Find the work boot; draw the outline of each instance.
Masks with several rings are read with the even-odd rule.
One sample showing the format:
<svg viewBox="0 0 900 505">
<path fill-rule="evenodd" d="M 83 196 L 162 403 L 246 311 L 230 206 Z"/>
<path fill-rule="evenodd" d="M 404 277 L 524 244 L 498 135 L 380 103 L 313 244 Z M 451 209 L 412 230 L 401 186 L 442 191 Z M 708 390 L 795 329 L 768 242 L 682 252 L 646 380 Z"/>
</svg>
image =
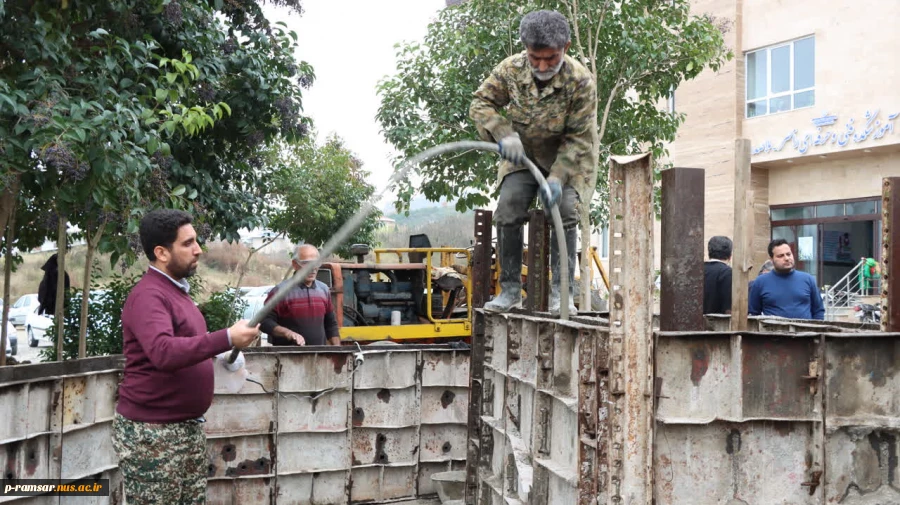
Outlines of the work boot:
<svg viewBox="0 0 900 505">
<path fill-rule="evenodd" d="M 551 262 L 551 289 L 548 306 L 550 313 L 559 313 L 560 309 L 560 284 L 561 278 L 559 264 L 559 249 L 555 229 L 551 234 L 550 246 Z M 573 227 L 564 230 L 568 260 L 568 289 L 569 295 L 568 306 L 570 315 L 576 314 L 577 310 L 574 303 L 575 296 L 574 285 L 574 274 L 576 267 L 576 250 L 577 228 Z"/>
<path fill-rule="evenodd" d="M 520 308 L 522 300 L 521 293 L 522 289 L 521 276 L 523 245 L 523 230 L 522 225 L 510 226 L 498 227 L 499 264 L 500 268 L 499 281 L 501 293 L 492 300 L 484 305 L 485 310 L 495 312 L 507 312 L 513 308 Z"/>
</svg>

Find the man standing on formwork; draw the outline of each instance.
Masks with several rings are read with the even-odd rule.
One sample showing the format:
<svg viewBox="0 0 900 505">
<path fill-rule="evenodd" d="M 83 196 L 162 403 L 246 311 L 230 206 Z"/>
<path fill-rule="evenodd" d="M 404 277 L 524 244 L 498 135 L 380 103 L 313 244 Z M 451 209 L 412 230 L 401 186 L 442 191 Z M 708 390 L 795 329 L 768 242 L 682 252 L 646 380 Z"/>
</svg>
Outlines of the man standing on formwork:
<svg viewBox="0 0 900 505">
<path fill-rule="evenodd" d="M 580 212 L 585 211 L 590 202 L 580 202 L 579 195 L 589 195 L 596 182 L 597 170 L 593 155 L 593 132 L 597 112 L 595 83 L 585 66 L 565 54 L 570 46 L 570 31 L 567 19 L 556 11 L 542 10 L 526 14 L 520 24 L 520 37 L 526 51 L 507 58 L 496 67 L 475 93 L 469 113 L 484 140 L 498 142 L 503 160 L 499 168 L 500 192 L 498 205 L 494 215 L 498 232 L 501 294 L 484 306 L 486 310 L 504 312 L 521 305 L 521 271 L 523 247 L 523 225 L 528 219 L 528 210 L 536 195 L 540 194 L 545 210 L 558 202 L 565 233 L 569 270 L 569 312 L 574 313 L 574 280 L 577 227 Z M 555 228 L 551 240 L 551 291 L 549 309 L 558 313 L 560 304 L 559 252 Z M 526 157 L 532 160 L 548 179 L 549 195 L 539 190 L 538 183 L 524 167 L 523 161 Z"/>
</svg>

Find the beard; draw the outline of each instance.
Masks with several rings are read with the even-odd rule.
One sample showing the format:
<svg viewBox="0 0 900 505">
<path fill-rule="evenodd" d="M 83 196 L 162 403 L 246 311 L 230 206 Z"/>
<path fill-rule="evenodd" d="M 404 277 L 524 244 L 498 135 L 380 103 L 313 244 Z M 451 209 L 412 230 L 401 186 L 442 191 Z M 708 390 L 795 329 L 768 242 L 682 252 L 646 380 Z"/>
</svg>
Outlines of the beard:
<svg viewBox="0 0 900 505">
<path fill-rule="evenodd" d="M 544 72 L 541 72 L 536 69 L 532 67 L 532 71 L 535 78 L 539 81 L 543 82 L 548 81 L 558 74 L 561 69 L 563 65 L 565 60 L 561 57 L 559 63 L 552 68 Z"/>
<path fill-rule="evenodd" d="M 198 262 L 192 260 L 184 264 L 176 263 L 169 266 L 170 273 L 177 279 L 182 279 L 187 278 L 192 276 L 196 273 L 198 266 Z"/>
</svg>

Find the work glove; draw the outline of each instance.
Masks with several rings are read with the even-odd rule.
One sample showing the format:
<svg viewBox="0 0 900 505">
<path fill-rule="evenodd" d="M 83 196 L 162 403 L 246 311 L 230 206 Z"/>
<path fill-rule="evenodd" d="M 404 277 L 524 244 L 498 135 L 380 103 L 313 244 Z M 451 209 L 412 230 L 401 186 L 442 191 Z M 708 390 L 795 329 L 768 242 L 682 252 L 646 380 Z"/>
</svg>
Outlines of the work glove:
<svg viewBox="0 0 900 505">
<path fill-rule="evenodd" d="M 501 139 L 498 144 L 501 157 L 506 160 L 516 165 L 520 165 L 524 163 L 525 157 L 524 147 L 518 135 L 514 133 Z"/>
<path fill-rule="evenodd" d="M 560 182 L 556 180 L 548 180 L 546 185 L 541 186 L 538 194 L 544 208 L 545 213 L 549 214 L 553 206 L 557 205 L 561 198 L 562 190 Z"/>
<path fill-rule="evenodd" d="M 231 351 L 230 350 L 216 356 L 216 360 L 227 370 L 230 372 L 235 372 L 239 370 L 244 367 L 245 363 L 245 359 L 243 353 L 239 353 L 237 359 L 232 363 L 228 363 L 228 358 L 230 357 Z"/>
</svg>

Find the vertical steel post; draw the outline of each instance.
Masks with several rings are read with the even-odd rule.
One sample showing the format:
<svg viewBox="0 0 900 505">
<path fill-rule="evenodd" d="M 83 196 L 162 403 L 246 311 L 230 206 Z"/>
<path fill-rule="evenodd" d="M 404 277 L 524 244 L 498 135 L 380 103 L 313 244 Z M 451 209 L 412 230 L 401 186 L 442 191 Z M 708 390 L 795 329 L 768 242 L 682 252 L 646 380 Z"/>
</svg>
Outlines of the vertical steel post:
<svg viewBox="0 0 900 505">
<path fill-rule="evenodd" d="M 881 303 L 882 307 L 881 326 L 882 331 L 889 332 L 900 332 L 900 282 L 894 282 L 893 275 L 900 275 L 900 251 L 894 254 L 893 250 L 900 248 L 900 225 L 894 228 L 893 223 L 900 223 L 900 177 L 883 178 L 882 211 L 882 242 Z"/>
<path fill-rule="evenodd" d="M 735 140 L 735 173 L 734 196 L 734 233 L 732 238 L 734 246 L 732 262 L 732 321 L 731 330 L 736 331 L 746 331 L 748 323 L 749 279 L 752 266 L 752 245 L 754 212 L 752 206 L 753 199 L 751 189 L 751 166 L 750 155 L 751 147 L 749 139 L 741 138 Z"/>
<path fill-rule="evenodd" d="M 703 315 L 704 278 L 703 273 L 704 243 L 704 212 L 705 170 L 693 168 L 673 168 L 662 172 L 661 260 L 660 331 L 705 331 L 706 327 Z"/>
<path fill-rule="evenodd" d="M 653 179 L 651 157 L 646 155 L 612 158 L 610 169 L 610 227 L 612 235 L 610 332 L 612 361 L 611 387 L 614 400 L 610 415 L 610 425 L 613 441 L 609 456 L 609 503 L 617 505 L 650 505 L 652 497 L 653 366 L 652 292 L 653 278 Z"/>
<path fill-rule="evenodd" d="M 549 281 L 549 249 L 550 239 L 548 222 L 542 209 L 537 209 L 530 212 L 528 239 L 528 259 L 527 264 L 528 272 L 526 288 L 527 296 L 525 307 L 529 312 L 541 311 L 545 313 L 548 309 Z"/>
</svg>

